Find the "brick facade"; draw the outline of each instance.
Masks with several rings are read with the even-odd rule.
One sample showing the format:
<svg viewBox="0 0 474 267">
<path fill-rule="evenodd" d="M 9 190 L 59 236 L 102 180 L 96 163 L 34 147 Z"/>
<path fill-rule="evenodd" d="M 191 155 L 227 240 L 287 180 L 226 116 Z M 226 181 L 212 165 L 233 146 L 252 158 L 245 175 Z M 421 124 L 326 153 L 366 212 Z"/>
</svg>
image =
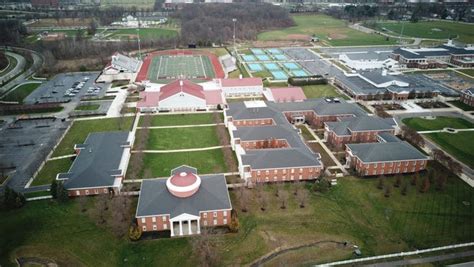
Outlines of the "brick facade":
<svg viewBox="0 0 474 267">
<path fill-rule="evenodd" d="M 272 169 L 256 170 L 250 170 L 251 178 L 252 183 L 273 182 L 291 181 L 306 180 L 311 180 L 315 179 L 320 176 L 322 169 L 320 166 L 315 166 L 311 167 L 301 167 Z"/>
<path fill-rule="evenodd" d="M 240 143 L 241 147 L 245 150 L 252 149 L 275 148 L 285 148 L 289 147 L 289 145 L 287 141 L 283 139 L 271 139 L 267 140 L 263 140 L 245 141 L 240 141 Z"/>
<path fill-rule="evenodd" d="M 470 95 L 466 92 L 463 92 L 461 95 L 460 101 L 465 104 L 469 105 L 470 106 L 474 106 L 474 95 Z"/>
<path fill-rule="evenodd" d="M 99 187 L 95 188 L 75 189 L 69 189 L 68 192 L 69 197 L 75 197 L 86 196 L 103 194 L 107 194 L 112 193 L 108 190 L 112 190 L 113 193 L 119 193 L 119 188 Z"/>
<path fill-rule="evenodd" d="M 350 166 L 355 169 L 357 173 L 361 176 L 387 175 L 392 174 L 400 174 L 417 172 L 426 169 L 428 159 L 418 160 L 413 160 L 385 162 L 375 162 L 365 163 L 360 160 L 356 157 L 351 155 L 346 151 L 346 157 L 350 157 Z"/>
<path fill-rule="evenodd" d="M 346 135 L 340 136 L 336 135 L 333 131 L 329 131 L 326 127 L 325 131 L 325 135 L 327 135 L 327 143 L 336 148 L 343 148 L 345 144 L 352 143 L 371 143 L 378 142 L 377 137 L 379 133 L 387 132 L 395 135 L 395 130 L 371 131 L 367 131 L 351 132 L 351 135 Z"/>
</svg>

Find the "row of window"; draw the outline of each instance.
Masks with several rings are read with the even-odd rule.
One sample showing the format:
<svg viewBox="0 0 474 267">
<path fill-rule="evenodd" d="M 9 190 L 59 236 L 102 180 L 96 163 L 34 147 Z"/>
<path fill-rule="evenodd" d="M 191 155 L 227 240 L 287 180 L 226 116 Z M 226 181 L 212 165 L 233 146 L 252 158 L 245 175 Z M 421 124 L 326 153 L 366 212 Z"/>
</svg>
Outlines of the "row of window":
<svg viewBox="0 0 474 267">
<path fill-rule="evenodd" d="M 167 217 L 165 216 L 158 216 L 161 217 L 162 221 L 165 222 L 167 221 Z M 203 218 L 207 218 L 208 214 L 208 212 L 203 212 L 205 213 L 202 213 Z M 157 216 L 153 216 L 155 217 L 152 217 L 152 222 L 155 223 L 156 223 L 157 219 Z M 141 221 L 144 225 L 146 222 L 146 218 L 142 216 Z M 223 216 L 225 217 L 227 216 L 227 212 L 225 209 L 223 212 Z M 213 218 L 217 218 L 217 212 L 213 212 Z"/>
<path fill-rule="evenodd" d="M 278 181 L 278 176 L 274 176 L 273 179 L 273 181 Z M 293 176 L 292 174 L 290 177 L 290 180 L 294 180 L 295 178 L 294 174 Z M 269 177 L 265 177 L 265 181 L 268 182 L 270 181 L 270 178 Z M 286 178 L 288 177 L 284 176 L 283 175 L 282 180 L 286 181 L 288 179 Z M 302 174 L 301 176 L 300 174 L 298 177 L 299 180 L 302 180 L 303 178 Z M 262 179 L 258 180 L 261 181 L 261 180 Z"/>
<path fill-rule="evenodd" d="M 85 195 L 89 195 L 91 190 L 93 193 L 94 194 L 99 194 L 99 189 L 88 190 L 88 189 L 84 191 L 84 192 Z M 80 196 L 81 195 L 81 191 L 80 190 L 76 190 L 76 196 Z M 102 189 L 101 189 L 103 193 L 108 193 L 108 189 L 106 188 Z"/>
<path fill-rule="evenodd" d="M 296 169 L 295 168 L 291 168 L 290 171 L 291 174 L 294 174 Z M 270 170 L 266 170 L 263 172 L 267 175 L 271 174 L 270 173 Z M 278 172 L 278 169 L 274 169 L 272 173 L 275 174 L 279 173 Z M 257 175 L 261 175 L 262 173 L 262 171 L 258 170 L 257 171 Z M 287 172 L 287 169 L 283 169 L 282 172 L 284 174 L 288 173 Z M 299 173 L 303 173 L 303 168 L 299 168 Z M 313 172 L 313 168 L 309 168 L 309 172 L 311 173 Z"/>
<path fill-rule="evenodd" d="M 157 225 L 155 224 L 154 223 L 152 227 L 153 231 L 157 231 Z M 167 223 L 163 224 L 163 229 L 166 230 L 168 229 L 168 225 L 166 224 Z M 213 221 L 213 225 L 217 225 L 218 224 L 217 219 L 214 219 Z M 208 226 L 208 224 L 207 220 L 204 220 L 203 223 L 204 226 Z M 143 225 L 142 228 L 143 231 L 147 231 L 147 229 L 146 225 Z M 225 217 L 223 220 L 224 225 L 225 224 L 227 224 L 227 220 Z"/>
</svg>

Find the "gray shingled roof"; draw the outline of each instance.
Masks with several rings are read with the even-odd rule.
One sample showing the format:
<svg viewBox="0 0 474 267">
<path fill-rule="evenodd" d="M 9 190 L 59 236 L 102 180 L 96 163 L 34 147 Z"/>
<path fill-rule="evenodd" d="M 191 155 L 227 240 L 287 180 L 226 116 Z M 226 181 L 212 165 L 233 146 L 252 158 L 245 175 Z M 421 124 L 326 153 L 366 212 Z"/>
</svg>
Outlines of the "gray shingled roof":
<svg viewBox="0 0 474 267">
<path fill-rule="evenodd" d="M 122 170 L 118 170 L 125 147 L 123 145 L 129 145 L 127 141 L 130 132 L 116 131 L 117 132 L 98 132 L 89 134 L 82 146 L 83 148 L 74 161 L 68 173 L 61 174 L 59 178 L 69 178 L 63 183 L 66 189 L 98 187 L 110 186 L 114 185 L 115 175 L 120 175 Z"/>
<path fill-rule="evenodd" d="M 350 131 L 373 131 L 377 130 L 381 131 L 386 130 L 392 130 L 396 124 L 393 118 L 382 118 L 374 116 L 366 116 L 362 117 L 356 117 L 344 118 L 343 120 L 336 122 L 326 122 L 326 124 L 330 130 L 334 131 L 338 136 L 345 135 L 350 135 Z"/>
<path fill-rule="evenodd" d="M 199 212 L 204 211 L 228 209 L 232 208 L 226 183 L 225 177 L 220 174 L 218 175 L 212 175 L 200 176 L 201 180 L 201 184 L 199 190 L 191 196 L 186 198 L 182 198 L 176 197 L 169 192 L 166 185 L 166 179 L 155 179 L 143 180 L 142 182 L 136 217 L 170 214 L 171 219 L 184 213 L 199 216 Z"/>
<path fill-rule="evenodd" d="M 286 139 L 291 147 L 300 147 L 305 146 L 298 133 L 296 129 L 294 129 L 292 125 L 284 124 L 282 125 L 263 126 L 253 127 L 240 127 L 236 129 L 233 134 L 235 138 L 239 138 L 243 141 L 263 140 L 272 138 L 279 139 Z"/>
<path fill-rule="evenodd" d="M 380 132 L 382 133 L 378 133 L 379 138 L 385 142 L 389 143 L 390 142 L 401 142 L 401 140 L 399 138 L 392 134 L 387 132 Z"/>
<path fill-rule="evenodd" d="M 366 116 L 367 112 L 357 105 L 353 103 L 349 103 L 344 100 L 340 99 L 338 103 L 333 101 L 329 102 L 322 98 L 317 99 L 307 99 L 301 102 L 287 102 L 273 103 L 269 102 L 267 104 L 283 112 L 288 111 L 296 111 L 313 110 L 317 115 L 322 116 L 341 115 L 348 114 L 352 114 L 355 116 Z"/>
<path fill-rule="evenodd" d="M 404 141 L 399 142 L 375 143 L 349 144 L 346 146 L 352 151 L 353 155 L 358 157 L 361 161 L 366 162 L 375 162 L 394 161 L 403 160 L 428 159 L 428 157 L 419 151 L 415 147 Z"/>
<path fill-rule="evenodd" d="M 245 154 L 242 155 L 242 161 L 243 165 L 250 165 L 254 169 L 281 168 L 293 167 L 314 166 L 320 166 L 322 165 L 319 159 L 319 154 L 314 154 L 307 148 L 299 148 L 270 149 L 264 149 L 250 150 Z"/>
</svg>

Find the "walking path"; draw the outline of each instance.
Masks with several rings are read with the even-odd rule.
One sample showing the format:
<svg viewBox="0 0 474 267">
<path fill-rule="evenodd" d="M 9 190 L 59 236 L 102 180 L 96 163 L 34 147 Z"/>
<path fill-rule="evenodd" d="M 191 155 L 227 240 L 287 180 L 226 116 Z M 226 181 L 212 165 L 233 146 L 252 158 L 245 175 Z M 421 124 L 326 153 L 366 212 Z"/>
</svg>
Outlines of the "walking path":
<svg viewBox="0 0 474 267">
<path fill-rule="evenodd" d="M 70 154 L 68 155 L 53 157 L 50 158 L 46 160 L 48 161 L 57 160 L 66 158 L 70 158 L 76 156 L 76 154 Z"/>
<path fill-rule="evenodd" d="M 201 148 L 180 149 L 170 150 L 145 150 L 139 151 L 135 150 L 131 152 L 133 153 L 137 153 L 141 152 L 146 153 L 168 153 L 183 152 L 187 152 L 202 151 L 211 150 L 228 147 L 231 147 L 231 145 L 226 145 L 224 146 L 217 146 Z"/>
<path fill-rule="evenodd" d="M 316 140 L 331 158 L 335 163 L 340 170 L 341 170 L 344 175 L 349 175 L 348 171 L 344 168 L 344 167 L 339 161 L 333 154 L 329 149 L 321 140 L 308 125 L 304 124 L 304 125 Z"/>
<path fill-rule="evenodd" d="M 416 259 L 409 259 L 389 262 L 379 263 L 367 265 L 365 266 L 369 267 L 385 267 L 398 266 L 415 265 L 420 265 L 426 263 L 437 262 L 449 260 L 458 258 L 462 258 L 469 257 L 474 255 L 474 249 L 469 251 L 452 253 L 443 255 L 440 255 L 422 258 Z"/>
<path fill-rule="evenodd" d="M 459 129 L 446 128 L 438 130 L 418 131 L 419 135 L 420 134 L 439 133 L 444 132 L 450 133 L 454 133 L 453 134 L 458 132 L 469 131 L 474 131 L 474 128 L 464 129 Z"/>
<path fill-rule="evenodd" d="M 117 94 L 109 108 L 107 113 L 106 117 L 110 118 L 113 117 L 118 117 L 121 115 L 121 111 L 122 107 L 124 104 L 128 94 L 127 90 L 119 89 Z"/>
<path fill-rule="evenodd" d="M 147 128 L 149 129 L 160 129 L 177 128 L 184 128 L 201 127 L 206 127 L 213 126 L 224 125 L 224 123 L 214 123 L 210 124 L 206 124 L 188 125 L 183 125 L 159 126 L 151 126 Z M 137 127 L 137 129 L 143 129 L 146 127 Z"/>
</svg>

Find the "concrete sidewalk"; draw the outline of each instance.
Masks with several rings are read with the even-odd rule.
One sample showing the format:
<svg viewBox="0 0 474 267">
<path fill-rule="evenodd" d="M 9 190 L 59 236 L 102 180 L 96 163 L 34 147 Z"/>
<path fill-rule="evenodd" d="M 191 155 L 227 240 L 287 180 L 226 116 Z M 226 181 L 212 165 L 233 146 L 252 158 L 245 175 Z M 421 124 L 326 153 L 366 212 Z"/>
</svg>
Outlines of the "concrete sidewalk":
<svg viewBox="0 0 474 267">
<path fill-rule="evenodd" d="M 166 153 L 185 152 L 190 152 L 201 151 L 212 150 L 222 148 L 231 147 L 231 145 L 226 145 L 224 146 L 217 146 L 201 148 L 180 149 L 170 150 L 147 150 L 137 151 L 135 150 L 131 152 L 133 153 L 137 153 L 141 152 L 146 153 Z"/>
</svg>

